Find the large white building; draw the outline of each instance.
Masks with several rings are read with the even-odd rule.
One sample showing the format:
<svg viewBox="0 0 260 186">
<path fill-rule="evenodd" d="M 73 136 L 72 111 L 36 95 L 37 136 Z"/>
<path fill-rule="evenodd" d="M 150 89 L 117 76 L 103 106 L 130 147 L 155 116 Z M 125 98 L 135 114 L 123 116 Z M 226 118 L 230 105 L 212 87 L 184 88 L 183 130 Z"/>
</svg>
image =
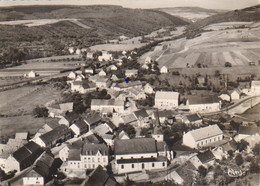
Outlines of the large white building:
<svg viewBox="0 0 260 186">
<path fill-rule="evenodd" d="M 155 107 L 161 109 L 170 109 L 177 108 L 179 103 L 179 93 L 177 92 L 158 91 L 157 91 L 155 95 Z"/>
<path fill-rule="evenodd" d="M 197 148 L 206 147 L 210 146 L 219 141 L 223 140 L 223 133 L 216 123 L 215 125 L 212 125 L 205 127 L 193 130 L 183 134 L 183 145 L 193 148 Z"/>
<path fill-rule="evenodd" d="M 124 101 L 122 100 L 115 100 L 109 99 L 111 100 L 99 99 L 92 99 L 91 102 L 91 110 L 98 111 L 106 113 L 111 113 L 115 112 L 122 113 L 124 112 Z"/>
<path fill-rule="evenodd" d="M 189 96 L 187 101 L 186 104 L 191 112 L 212 112 L 220 110 L 221 104 L 221 102 L 217 99 L 219 98 L 209 97 L 203 97 L 195 96 L 197 97 L 191 96 Z"/>
<path fill-rule="evenodd" d="M 157 150 L 157 144 L 154 138 L 137 138 L 135 139 L 117 140 L 116 139 L 114 144 L 115 148 L 115 172 L 119 174 L 123 174 L 127 173 L 136 172 L 144 170 L 150 170 L 166 168 L 167 166 L 167 158 L 162 156 L 159 156 L 159 154 Z"/>
<path fill-rule="evenodd" d="M 252 81 L 251 84 L 251 91 L 253 95 L 260 95 L 260 81 Z"/>
</svg>

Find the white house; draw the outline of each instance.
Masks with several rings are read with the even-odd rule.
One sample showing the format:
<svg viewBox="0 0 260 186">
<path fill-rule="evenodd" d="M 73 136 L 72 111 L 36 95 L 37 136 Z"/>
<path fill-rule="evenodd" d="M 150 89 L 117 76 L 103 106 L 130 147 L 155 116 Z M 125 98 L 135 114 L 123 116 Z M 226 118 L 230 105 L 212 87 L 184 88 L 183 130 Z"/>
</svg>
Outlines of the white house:
<svg viewBox="0 0 260 186">
<path fill-rule="evenodd" d="M 253 94 L 254 95 L 260 95 L 260 81 L 255 81 L 257 80 L 251 82 L 251 91 Z"/>
<path fill-rule="evenodd" d="M 170 109 L 177 108 L 179 103 L 179 93 L 177 92 L 171 92 L 161 91 L 157 91 L 155 94 L 155 105 L 154 107 L 161 109 Z"/>
<path fill-rule="evenodd" d="M 102 55 L 98 57 L 98 60 L 101 61 L 109 61 L 113 59 L 112 54 L 111 54 L 106 51 L 102 51 Z"/>
<path fill-rule="evenodd" d="M 68 78 L 72 79 L 76 79 L 77 74 L 75 72 L 71 71 L 68 76 Z"/>
<path fill-rule="evenodd" d="M 84 93 L 92 91 L 96 90 L 96 86 L 91 82 L 90 82 L 87 80 L 83 80 L 81 81 L 73 81 L 71 84 L 71 91 L 74 92 L 78 92 L 82 94 L 86 94 Z"/>
<path fill-rule="evenodd" d="M 150 67 L 146 64 L 144 64 L 140 67 L 143 69 L 148 70 L 149 68 Z"/>
<path fill-rule="evenodd" d="M 144 170 L 149 170 L 162 169 L 167 167 L 167 158 L 165 157 L 159 156 L 158 152 L 157 151 L 156 143 L 155 139 L 151 138 L 134 138 L 136 139 L 120 140 L 115 140 L 115 172 L 119 174 L 123 174 L 127 173 L 136 172 Z"/>
<path fill-rule="evenodd" d="M 129 98 L 130 97 L 131 97 L 135 100 L 141 100 L 146 99 L 146 94 L 142 91 L 141 91 L 138 89 L 134 88 L 130 88 L 128 91 Z"/>
<path fill-rule="evenodd" d="M 216 111 L 220 110 L 221 104 L 221 102 L 217 99 L 219 98 L 211 97 L 203 97 L 195 96 L 197 97 L 191 96 L 189 96 L 187 100 L 186 104 L 191 112 L 209 112 Z"/>
<path fill-rule="evenodd" d="M 86 74 L 93 74 L 94 72 L 95 71 L 91 68 L 86 68 L 85 71 Z"/>
<path fill-rule="evenodd" d="M 231 97 L 227 94 L 221 94 L 219 97 L 221 100 L 230 102 L 231 101 Z"/>
<path fill-rule="evenodd" d="M 94 58 L 93 53 L 94 52 L 88 52 L 86 56 L 87 59 L 93 59 Z"/>
<path fill-rule="evenodd" d="M 78 136 L 79 136 L 87 132 L 88 132 L 89 129 L 88 126 L 85 121 L 80 119 L 80 120 L 77 121 L 73 123 L 70 127 L 70 128 L 75 135 Z"/>
<path fill-rule="evenodd" d="M 231 99 L 232 101 L 237 100 L 239 100 L 242 92 L 241 91 L 240 89 L 237 89 L 233 90 L 231 94 L 229 95 L 231 95 Z"/>
<path fill-rule="evenodd" d="M 73 54 L 75 50 L 74 51 L 74 47 L 69 47 L 69 49 L 68 49 L 70 54 Z"/>
<path fill-rule="evenodd" d="M 136 69 L 132 69 L 130 70 L 126 70 L 125 72 L 125 76 L 128 77 L 136 77 L 138 73 L 138 70 Z"/>
<path fill-rule="evenodd" d="M 160 69 L 160 73 L 163 74 L 169 73 L 168 72 L 168 68 L 166 66 L 162 66 Z"/>
<path fill-rule="evenodd" d="M 118 70 L 117 66 L 113 65 L 109 65 L 111 66 L 108 67 L 106 68 L 112 71 L 114 71 Z"/>
<path fill-rule="evenodd" d="M 82 54 L 81 53 L 81 51 L 78 47 L 78 50 L 77 48 L 75 53 L 78 55 Z"/>
<path fill-rule="evenodd" d="M 118 137 L 121 141 L 122 140 L 131 139 L 129 137 L 123 129 L 119 134 Z"/>
<path fill-rule="evenodd" d="M 153 94 L 154 92 L 153 88 L 148 82 L 144 87 L 144 92 L 147 94 Z"/>
<path fill-rule="evenodd" d="M 124 112 L 124 101 L 120 100 L 116 100 L 110 99 L 111 100 L 99 99 L 92 99 L 91 102 L 91 110 L 96 111 L 98 111 L 106 113 L 111 113 L 115 112 L 122 113 Z"/>
<path fill-rule="evenodd" d="M 24 75 L 24 77 L 30 78 L 34 78 L 39 75 L 35 72 L 33 71 L 28 72 L 30 73 Z"/>
<path fill-rule="evenodd" d="M 205 127 L 189 131 L 190 132 L 184 133 L 183 138 L 183 145 L 187 146 L 191 148 L 198 148 L 210 146 L 219 141 L 223 140 L 223 133 L 216 123 L 215 125 L 212 125 Z"/>
<path fill-rule="evenodd" d="M 97 74 L 100 76 L 106 76 L 107 75 L 105 71 L 103 69 Z"/>
<path fill-rule="evenodd" d="M 152 61 L 151 57 L 147 56 L 149 57 L 146 57 L 145 62 L 145 64 L 148 64 L 152 62 Z"/>
</svg>

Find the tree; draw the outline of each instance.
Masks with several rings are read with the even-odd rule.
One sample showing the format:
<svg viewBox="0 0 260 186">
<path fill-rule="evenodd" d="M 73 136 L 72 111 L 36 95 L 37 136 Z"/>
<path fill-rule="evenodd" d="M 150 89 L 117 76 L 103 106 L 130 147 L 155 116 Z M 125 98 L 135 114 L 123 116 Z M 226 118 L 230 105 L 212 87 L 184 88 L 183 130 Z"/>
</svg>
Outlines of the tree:
<svg viewBox="0 0 260 186">
<path fill-rule="evenodd" d="M 255 156 L 259 155 L 259 153 L 260 143 L 256 143 L 258 144 L 255 144 L 254 148 L 252 150 L 254 154 L 255 155 L 257 155 Z"/>
<path fill-rule="evenodd" d="M 3 180 L 7 179 L 7 175 L 4 170 L 3 171 L 0 167 L 0 181 L 5 181 Z"/>
<path fill-rule="evenodd" d="M 45 107 L 40 107 L 37 105 L 35 109 L 34 108 L 33 113 L 34 117 L 38 117 L 36 118 L 41 117 L 48 117 L 48 109 Z"/>
<path fill-rule="evenodd" d="M 232 67 L 232 64 L 230 62 L 226 62 L 225 65 L 225 67 Z"/>
<path fill-rule="evenodd" d="M 235 158 L 236 164 L 239 166 L 243 164 L 244 162 L 243 158 L 241 154 L 237 154 Z"/>
<path fill-rule="evenodd" d="M 247 149 L 247 147 L 249 144 L 247 141 L 243 140 L 242 140 L 237 144 L 239 152 L 241 152 Z"/>
<path fill-rule="evenodd" d="M 256 162 L 255 160 L 251 162 L 250 165 L 249 169 L 250 173 L 259 173 L 260 171 L 260 167 L 257 161 Z"/>
<path fill-rule="evenodd" d="M 229 150 L 228 153 L 231 159 L 233 156 L 233 151 L 231 150 Z"/>
<path fill-rule="evenodd" d="M 119 126 L 119 130 L 117 131 L 121 132 L 123 130 L 127 133 L 130 138 L 134 138 L 136 134 L 135 128 L 131 125 L 129 124 L 120 124 Z"/>
<path fill-rule="evenodd" d="M 203 167 L 205 166 L 200 165 L 198 168 L 198 173 L 199 173 L 201 177 L 205 177 L 207 174 L 207 170 L 208 172 L 207 168 Z"/>
</svg>

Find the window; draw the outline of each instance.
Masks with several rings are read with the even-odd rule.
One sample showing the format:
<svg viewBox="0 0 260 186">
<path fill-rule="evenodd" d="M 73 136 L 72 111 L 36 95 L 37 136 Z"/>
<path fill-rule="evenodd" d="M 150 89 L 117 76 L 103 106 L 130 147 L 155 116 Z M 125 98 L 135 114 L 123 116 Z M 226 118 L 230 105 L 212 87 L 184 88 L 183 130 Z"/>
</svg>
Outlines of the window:
<svg viewBox="0 0 260 186">
<path fill-rule="evenodd" d="M 165 162 L 163 162 L 162 164 L 163 168 L 165 166 Z"/>
<path fill-rule="evenodd" d="M 103 158 L 103 162 L 106 162 L 106 158 Z"/>
<path fill-rule="evenodd" d="M 86 170 L 87 166 L 87 165 L 85 164 L 84 166 Z"/>
<path fill-rule="evenodd" d="M 134 164 L 132 164 L 132 168 L 134 168 Z"/>
<path fill-rule="evenodd" d="M 140 157 L 143 158 L 143 156 Z"/>
<path fill-rule="evenodd" d="M 146 168 L 145 167 L 143 162 L 142 165 L 142 169 Z"/>
<path fill-rule="evenodd" d="M 93 168 L 95 168 L 95 164 L 93 164 Z"/>
<path fill-rule="evenodd" d="M 92 160 L 93 163 L 95 161 L 93 157 Z"/>
<path fill-rule="evenodd" d="M 123 159 L 123 157 L 120 158 Z"/>
<path fill-rule="evenodd" d="M 202 140 L 201 145 L 203 145 L 203 141 Z"/>
<path fill-rule="evenodd" d="M 121 165 L 121 169 L 124 169 L 124 165 Z"/>
<path fill-rule="evenodd" d="M 130 158 L 133 159 L 133 157 Z"/>
<path fill-rule="evenodd" d="M 100 158 L 98 158 L 98 162 L 100 162 Z"/>
<path fill-rule="evenodd" d="M 154 163 L 152 163 L 152 167 L 154 167 Z"/>
</svg>

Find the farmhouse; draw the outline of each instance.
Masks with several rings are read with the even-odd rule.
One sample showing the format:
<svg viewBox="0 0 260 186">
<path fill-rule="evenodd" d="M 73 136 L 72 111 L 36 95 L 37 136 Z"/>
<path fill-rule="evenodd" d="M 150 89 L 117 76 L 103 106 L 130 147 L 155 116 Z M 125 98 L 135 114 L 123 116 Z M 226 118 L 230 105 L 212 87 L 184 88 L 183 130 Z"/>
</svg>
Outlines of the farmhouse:
<svg viewBox="0 0 260 186">
<path fill-rule="evenodd" d="M 240 89 L 237 89 L 233 90 L 231 94 L 229 95 L 231 95 L 231 99 L 232 101 L 237 100 L 239 100 L 241 96 L 242 91 Z"/>
<path fill-rule="evenodd" d="M 221 100 L 229 102 L 231 101 L 231 97 L 227 94 L 221 94 L 219 97 Z"/>
<path fill-rule="evenodd" d="M 160 68 L 160 72 L 161 74 L 165 74 L 168 73 L 168 68 L 165 66 L 164 66 Z"/>
<path fill-rule="evenodd" d="M 89 130 L 93 129 L 98 125 L 100 124 L 102 118 L 101 117 L 99 113 L 93 113 L 95 114 L 91 114 L 87 116 L 84 120 L 87 124 L 89 126 Z"/>
<path fill-rule="evenodd" d="M 215 157 L 213 153 L 209 150 L 207 150 L 207 151 L 199 153 L 191 158 L 189 161 L 190 161 L 193 165 L 197 170 L 201 165 L 204 166 L 208 166 L 213 164 L 215 159 Z"/>
<path fill-rule="evenodd" d="M 102 51 L 102 55 L 98 57 L 98 60 L 101 61 L 109 61 L 113 59 L 112 54 L 111 54 L 106 51 Z"/>
<path fill-rule="evenodd" d="M 39 75 L 35 72 L 33 71 L 31 71 L 27 74 L 24 74 L 24 77 L 29 78 L 34 78 Z"/>
<path fill-rule="evenodd" d="M 138 74 L 138 70 L 136 69 L 132 69 L 130 70 L 126 70 L 125 72 L 125 76 L 128 77 L 136 77 Z"/>
<path fill-rule="evenodd" d="M 148 82 L 144 87 L 144 92 L 147 94 L 153 94 L 154 92 L 153 88 Z"/>
<path fill-rule="evenodd" d="M 54 147 L 57 143 L 66 141 L 67 139 L 71 138 L 72 134 L 71 133 L 71 129 L 69 128 L 65 125 L 61 125 L 35 139 L 35 142 L 42 147 Z"/>
<path fill-rule="evenodd" d="M 96 86 L 91 82 L 88 81 L 88 80 L 85 80 L 81 81 L 75 81 L 71 83 L 71 91 L 76 92 L 80 92 L 78 93 L 84 94 L 88 92 L 96 90 Z"/>
<path fill-rule="evenodd" d="M 252 81 L 251 84 L 251 92 L 255 95 L 260 95 L 260 81 Z"/>
<path fill-rule="evenodd" d="M 219 98 L 211 97 L 204 97 L 192 96 L 188 96 L 188 98 L 186 104 L 191 112 L 207 112 L 218 111 L 220 108 L 221 103 L 220 102 L 218 99 Z"/>
<path fill-rule="evenodd" d="M 212 145 L 216 142 L 221 141 L 223 138 L 223 133 L 216 123 L 215 125 L 213 125 L 205 127 L 198 129 L 193 130 L 183 134 L 183 145 L 187 146 L 191 148 L 199 148 L 208 146 Z"/>
<path fill-rule="evenodd" d="M 71 79 L 76 79 L 77 74 L 75 72 L 71 71 L 67 77 Z"/>
<path fill-rule="evenodd" d="M 20 148 L 11 155 L 10 155 L 6 161 L 5 171 L 7 172 L 11 171 L 16 170 L 19 172 L 32 165 L 37 158 L 43 153 L 43 149 L 37 144 L 35 142 L 31 141 Z"/>
<path fill-rule="evenodd" d="M 155 139 L 151 138 L 138 138 L 134 139 L 120 140 L 115 140 L 115 172 L 119 174 L 129 173 L 134 172 L 138 172 L 144 170 L 150 170 L 166 168 L 167 166 L 167 159 L 168 158 L 159 156 L 157 150 L 156 143 Z"/>
<path fill-rule="evenodd" d="M 155 107 L 161 109 L 170 109 L 177 108 L 179 103 L 179 93 L 177 92 L 171 92 L 161 91 L 157 91 L 155 94 Z"/>
<path fill-rule="evenodd" d="M 70 126 L 70 128 L 75 135 L 78 136 L 79 136 L 87 132 L 88 132 L 89 129 L 88 126 L 84 120 L 80 119 L 79 120 L 75 122 L 75 123 Z"/>
<path fill-rule="evenodd" d="M 92 99 L 91 102 L 91 110 L 96 111 L 98 111 L 106 113 L 111 113 L 116 112 L 120 113 L 124 112 L 124 101 L 120 100 L 116 100 L 110 99 L 112 100 L 98 99 Z"/>
</svg>

